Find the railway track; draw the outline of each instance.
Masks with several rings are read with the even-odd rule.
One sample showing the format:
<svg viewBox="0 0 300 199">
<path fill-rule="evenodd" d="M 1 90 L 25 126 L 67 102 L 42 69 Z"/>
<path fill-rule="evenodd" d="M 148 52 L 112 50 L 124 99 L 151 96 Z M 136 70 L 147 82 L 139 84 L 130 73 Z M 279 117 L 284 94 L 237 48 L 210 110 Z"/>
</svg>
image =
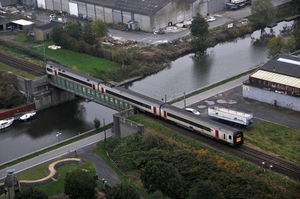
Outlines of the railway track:
<svg viewBox="0 0 300 199">
<path fill-rule="evenodd" d="M 251 162 L 256 165 L 261 166 L 265 172 L 272 171 L 287 177 L 300 183 L 300 165 L 285 159 L 279 157 L 274 154 L 258 149 L 249 146 L 245 144 L 240 147 L 235 148 L 218 142 L 210 138 L 201 135 L 176 125 L 169 123 L 167 123 L 159 119 L 151 117 L 148 114 L 147 117 L 154 119 L 158 122 L 180 134 L 190 138 L 198 141 L 207 146 L 212 148 L 235 156 L 245 160 Z"/>
<path fill-rule="evenodd" d="M 260 162 L 261 166 L 264 170 L 264 171 L 268 170 L 272 170 L 276 172 L 284 175 L 296 181 L 300 182 L 300 165 L 297 164 L 277 156 L 273 154 L 268 153 L 268 152 L 257 149 L 255 149 L 249 146 L 245 145 L 244 145 L 240 147 L 236 149 L 236 150 L 240 151 L 243 156 L 248 156 L 253 159 L 258 163 Z"/>
<path fill-rule="evenodd" d="M 0 50 L 0 62 L 11 67 L 24 71 L 34 76 L 41 76 L 46 75 L 46 73 L 44 67 L 41 67 L 37 65 L 21 59 L 2 52 Z"/>
</svg>

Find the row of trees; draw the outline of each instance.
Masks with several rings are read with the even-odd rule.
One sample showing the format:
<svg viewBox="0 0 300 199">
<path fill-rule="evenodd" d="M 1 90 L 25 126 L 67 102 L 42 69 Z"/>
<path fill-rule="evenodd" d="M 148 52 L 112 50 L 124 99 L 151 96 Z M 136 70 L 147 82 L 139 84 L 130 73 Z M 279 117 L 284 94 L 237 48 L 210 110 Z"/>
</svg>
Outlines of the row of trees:
<svg viewBox="0 0 300 199">
<path fill-rule="evenodd" d="M 132 62 L 131 55 L 126 49 L 120 48 L 115 48 L 111 49 L 107 48 L 106 49 L 102 48 L 101 41 L 108 36 L 108 31 L 107 27 L 105 23 L 98 19 L 90 23 L 86 23 L 82 26 L 80 22 L 75 20 L 71 20 L 67 22 L 64 28 L 60 27 L 54 28 L 51 33 L 51 37 L 55 44 L 63 47 L 63 48 L 71 50 L 77 52 L 83 53 L 101 58 L 103 58 L 122 64 L 121 66 L 128 65 Z"/>
</svg>

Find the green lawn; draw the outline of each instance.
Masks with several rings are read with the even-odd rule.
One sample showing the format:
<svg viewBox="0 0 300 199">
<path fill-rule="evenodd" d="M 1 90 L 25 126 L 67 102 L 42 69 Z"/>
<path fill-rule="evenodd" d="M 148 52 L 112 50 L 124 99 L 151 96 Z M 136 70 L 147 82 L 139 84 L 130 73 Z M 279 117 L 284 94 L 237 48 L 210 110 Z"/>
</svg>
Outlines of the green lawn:
<svg viewBox="0 0 300 199">
<path fill-rule="evenodd" d="M 275 153 L 284 158 L 291 160 L 295 162 L 300 163 L 300 144 L 299 146 L 300 138 L 300 130 L 287 127 L 271 123 L 265 122 L 261 122 L 250 128 L 243 129 L 244 132 L 245 142 L 251 144 L 260 148 L 267 151 Z"/>
<path fill-rule="evenodd" d="M 57 61 L 66 66 L 71 66 L 72 68 L 76 68 L 80 71 L 82 71 L 90 74 L 91 75 L 99 76 L 99 74 L 102 74 L 109 70 L 113 70 L 122 66 L 114 62 L 88 55 L 71 51 L 69 50 L 64 49 L 54 50 L 47 48 L 46 49 L 46 57 Z"/>
<path fill-rule="evenodd" d="M 89 161 L 85 161 L 85 162 L 79 165 L 74 164 L 66 165 L 63 166 L 58 169 L 59 175 L 58 180 L 42 186 L 38 186 L 37 188 L 45 192 L 48 196 L 52 196 L 60 194 L 64 192 L 64 182 L 66 175 L 67 172 L 70 172 L 76 169 L 85 169 L 90 171 L 93 176 L 96 175 L 96 171 L 94 165 L 94 163 Z M 19 180 L 36 180 L 47 176 L 48 175 L 46 171 L 47 167 L 53 162 L 50 163 L 41 165 L 33 169 L 31 169 L 25 172 L 23 172 L 17 175 Z M 23 186 L 22 189 L 24 188 Z"/>
</svg>

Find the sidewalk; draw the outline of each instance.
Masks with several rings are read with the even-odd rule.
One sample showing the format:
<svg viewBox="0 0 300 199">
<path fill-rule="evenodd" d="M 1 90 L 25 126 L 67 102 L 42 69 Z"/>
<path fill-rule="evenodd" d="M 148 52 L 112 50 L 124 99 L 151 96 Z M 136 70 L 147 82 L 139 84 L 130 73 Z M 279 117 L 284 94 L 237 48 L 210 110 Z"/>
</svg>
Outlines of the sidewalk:
<svg viewBox="0 0 300 199">
<path fill-rule="evenodd" d="M 209 90 L 198 94 L 188 98 L 185 100 L 186 102 L 186 106 L 197 103 L 198 102 L 213 96 L 216 94 L 223 92 L 242 85 L 243 81 L 247 80 L 249 75 L 246 75 L 237 79 L 226 83 L 220 86 L 216 87 L 213 88 Z M 184 104 L 184 100 L 182 100 L 171 104 L 179 108 L 184 108 Z"/>
</svg>

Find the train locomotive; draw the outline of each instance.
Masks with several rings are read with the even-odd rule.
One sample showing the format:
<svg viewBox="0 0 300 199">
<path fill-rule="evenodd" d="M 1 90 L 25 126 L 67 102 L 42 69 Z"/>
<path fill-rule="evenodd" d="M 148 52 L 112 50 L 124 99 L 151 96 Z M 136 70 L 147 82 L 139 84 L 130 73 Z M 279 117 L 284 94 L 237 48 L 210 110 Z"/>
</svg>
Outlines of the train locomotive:
<svg viewBox="0 0 300 199">
<path fill-rule="evenodd" d="M 83 73 L 76 71 L 64 66 L 48 61 L 46 65 L 46 72 L 50 80 L 55 77 L 55 81 L 59 81 L 61 85 L 70 82 L 80 86 L 78 87 L 88 93 L 96 94 L 99 93 L 109 96 L 129 104 L 137 110 L 147 113 L 160 118 L 166 121 L 171 122 L 221 142 L 234 146 L 242 145 L 244 141 L 243 136 L 243 132 L 237 129 L 202 116 L 198 116 L 179 108 L 168 104 L 161 101 L 121 87 L 117 87 L 107 86 L 105 82 L 99 79 Z"/>
</svg>

